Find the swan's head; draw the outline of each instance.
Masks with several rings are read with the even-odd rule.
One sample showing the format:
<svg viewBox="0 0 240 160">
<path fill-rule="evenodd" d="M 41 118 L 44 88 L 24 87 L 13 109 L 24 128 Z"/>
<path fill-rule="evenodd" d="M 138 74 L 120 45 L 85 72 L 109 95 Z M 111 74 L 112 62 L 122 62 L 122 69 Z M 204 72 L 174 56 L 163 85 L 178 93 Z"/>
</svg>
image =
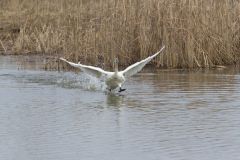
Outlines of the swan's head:
<svg viewBox="0 0 240 160">
<path fill-rule="evenodd" d="M 118 58 L 115 58 L 114 60 L 114 64 L 117 65 L 119 62 Z"/>
<path fill-rule="evenodd" d="M 119 61 L 118 58 L 114 58 L 113 64 L 115 72 L 118 72 L 118 65 Z"/>
</svg>

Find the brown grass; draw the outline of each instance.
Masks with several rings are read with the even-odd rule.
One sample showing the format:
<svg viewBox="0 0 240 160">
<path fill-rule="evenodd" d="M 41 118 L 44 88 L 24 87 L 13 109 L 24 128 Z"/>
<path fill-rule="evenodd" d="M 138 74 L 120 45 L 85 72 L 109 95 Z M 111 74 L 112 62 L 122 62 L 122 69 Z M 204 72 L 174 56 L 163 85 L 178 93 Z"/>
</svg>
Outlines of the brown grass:
<svg viewBox="0 0 240 160">
<path fill-rule="evenodd" d="M 218 65 L 228 65 L 238 63 L 240 58 L 240 2 L 237 0 L 50 0 L 0 0 L 0 28 L 6 24 L 7 28 L 20 28 L 20 32 L 16 34 L 1 35 L 0 40 L 4 43 L 11 44 L 10 50 L 16 54 L 29 53 L 36 53 L 50 55 L 56 57 L 63 56 L 72 61 L 101 66 L 107 66 L 112 63 L 112 58 L 116 56 L 119 57 L 121 65 L 126 66 L 159 50 L 164 43 L 166 46 L 165 54 L 160 55 L 153 62 L 157 67 L 182 68 L 205 67 L 212 67 Z M 55 67 L 50 64 L 49 67 Z"/>
</svg>

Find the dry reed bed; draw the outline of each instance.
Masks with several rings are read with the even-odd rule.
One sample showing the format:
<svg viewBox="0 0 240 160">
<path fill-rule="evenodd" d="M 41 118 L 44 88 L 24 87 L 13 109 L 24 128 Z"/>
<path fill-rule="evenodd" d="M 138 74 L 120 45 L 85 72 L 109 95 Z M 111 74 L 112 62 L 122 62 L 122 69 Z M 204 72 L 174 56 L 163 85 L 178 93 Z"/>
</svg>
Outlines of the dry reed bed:
<svg viewBox="0 0 240 160">
<path fill-rule="evenodd" d="M 20 32 L 17 37 L 11 39 L 13 46 L 12 51 L 17 54 L 22 53 L 37 53 L 56 56 L 54 57 L 63 56 L 75 62 L 80 61 L 84 63 L 106 67 L 112 63 L 112 58 L 118 56 L 122 66 L 126 66 L 159 50 L 162 45 L 166 45 L 165 53 L 158 57 L 152 62 L 158 67 L 182 68 L 205 67 L 212 67 L 216 65 L 224 65 L 235 64 L 239 62 L 240 52 L 240 2 L 236 0 L 129 0 L 27 0 L 2 0 L 0 3 L 0 17 L 6 20 L 10 25 L 20 27 Z M 49 68 L 56 67 L 54 63 L 50 63 Z"/>
</svg>

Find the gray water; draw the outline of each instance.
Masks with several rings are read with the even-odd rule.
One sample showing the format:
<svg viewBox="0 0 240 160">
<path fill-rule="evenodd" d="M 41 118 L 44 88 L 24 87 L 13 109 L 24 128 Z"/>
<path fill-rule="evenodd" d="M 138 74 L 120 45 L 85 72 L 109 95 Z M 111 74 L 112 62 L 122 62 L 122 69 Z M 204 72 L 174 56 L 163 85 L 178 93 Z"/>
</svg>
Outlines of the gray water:
<svg viewBox="0 0 240 160">
<path fill-rule="evenodd" d="M 19 57 L 0 57 L 0 160 L 124 160 L 193 160 L 211 160 L 215 159 L 226 160 L 236 160 L 240 158 L 240 71 L 235 68 L 228 68 L 220 70 L 159 70 L 152 73 L 146 70 L 129 79 L 123 87 L 128 89 L 121 95 L 104 93 L 104 84 L 81 73 L 45 71 L 37 69 L 42 62 L 38 59 L 22 64 Z"/>
</svg>

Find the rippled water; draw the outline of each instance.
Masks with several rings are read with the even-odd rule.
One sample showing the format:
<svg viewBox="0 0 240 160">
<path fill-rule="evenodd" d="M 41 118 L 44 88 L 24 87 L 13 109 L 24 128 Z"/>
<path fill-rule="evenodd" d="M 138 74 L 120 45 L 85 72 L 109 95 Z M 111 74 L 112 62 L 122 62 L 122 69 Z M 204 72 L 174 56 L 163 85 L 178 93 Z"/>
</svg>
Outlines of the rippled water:
<svg viewBox="0 0 240 160">
<path fill-rule="evenodd" d="M 149 160 L 182 160 L 195 159 L 199 160 L 228 159 L 234 160 L 240 159 L 240 70 L 235 68 L 219 70 L 160 70 L 154 73 L 143 72 L 129 79 L 124 86 L 128 90 L 121 95 L 112 94 L 108 95 L 103 92 L 104 85 L 95 79 L 91 79 L 82 73 L 77 74 L 72 72 L 48 72 L 35 69 L 42 63 L 35 60 L 22 66 L 19 62 L 19 57 L 0 57 L 0 160 L 81 160 L 120 160 L 124 159 Z"/>
</svg>

